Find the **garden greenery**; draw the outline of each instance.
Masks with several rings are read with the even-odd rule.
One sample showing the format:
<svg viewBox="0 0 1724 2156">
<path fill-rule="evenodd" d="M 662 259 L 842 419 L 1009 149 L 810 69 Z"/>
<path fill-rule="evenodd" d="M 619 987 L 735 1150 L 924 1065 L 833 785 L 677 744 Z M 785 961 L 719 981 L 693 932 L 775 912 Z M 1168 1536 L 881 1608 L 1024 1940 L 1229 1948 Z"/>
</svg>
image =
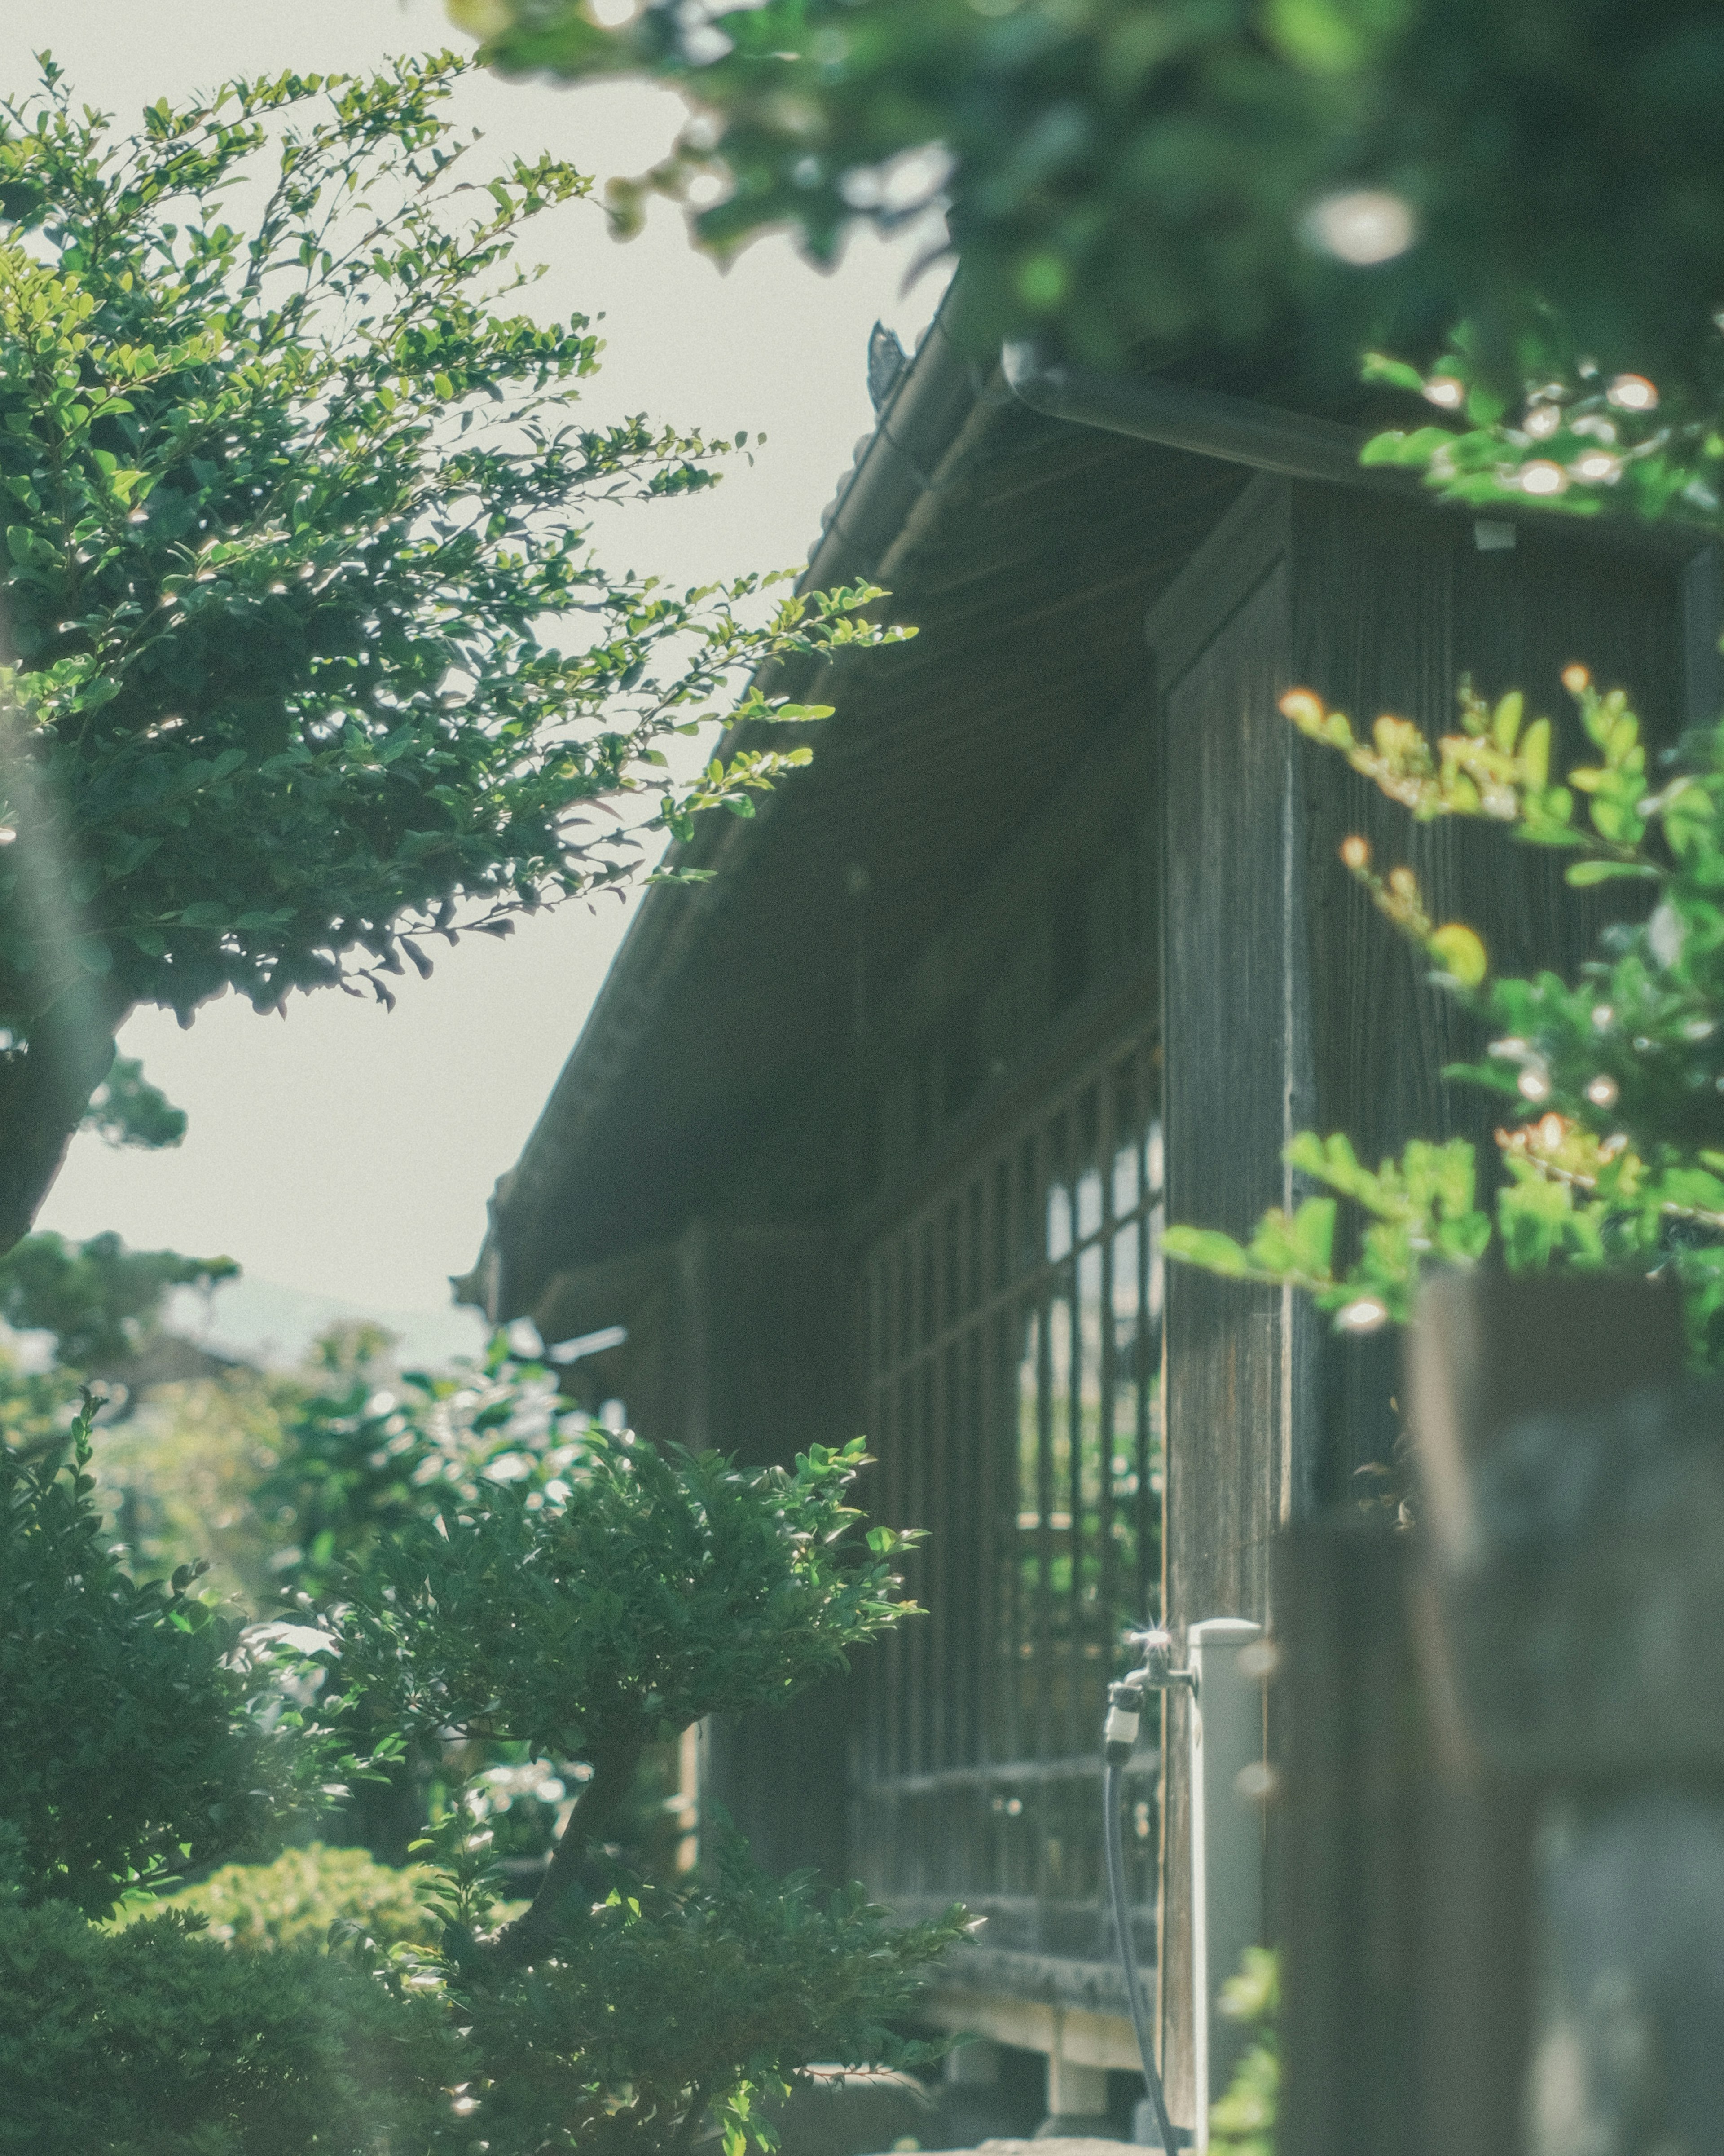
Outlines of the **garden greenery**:
<svg viewBox="0 0 1724 2156">
<path fill-rule="evenodd" d="M 897 1928 L 857 1889 L 825 1896 L 808 1878 L 767 1881 L 711 1820 L 698 1871 L 642 1866 L 630 1813 L 652 1745 L 706 1715 L 785 1702 L 909 1613 L 891 1564 L 908 1538 L 864 1523 L 846 1498 L 865 1459 L 859 1443 L 758 1471 L 606 1433 L 557 1399 L 548 1374 L 495 1356 L 485 1368 L 413 1389 L 411 1413 L 363 1367 L 350 1416 L 315 1417 L 310 1457 L 331 1483 L 281 1457 L 286 1526 L 321 1521 L 287 1618 L 251 1625 L 199 1597 L 190 1567 L 162 1586 L 138 1585 L 105 1542 L 90 1462 L 91 1399 L 59 1456 L 1 1450 L 0 1607 L 0 1994 L 8 2011 L 8 2114 L 32 2151 L 268 2156 L 309 2150 L 538 2156 L 553 2148 L 681 2151 L 711 2121 L 732 2153 L 773 2137 L 759 2103 L 815 2060 L 912 2064 L 931 2054 L 899 2038 L 924 1969 L 963 1934 L 962 1916 Z M 427 1766 L 432 1820 L 408 1872 L 317 1844 L 223 1869 L 138 1909 L 144 1891 L 292 1829 L 310 1783 L 332 1804 L 413 1754 Z M 414 1463 L 404 1483 L 347 1478 L 353 1448 Z M 126 1902 L 121 1929 L 92 1924 Z"/>
<path fill-rule="evenodd" d="M 149 1917 L 182 1916 L 195 1922 L 212 1940 L 246 1953 L 320 1949 L 326 1946 L 333 1926 L 357 1927 L 385 1949 L 408 1942 L 434 1949 L 440 1937 L 440 1923 L 426 1902 L 434 1876 L 423 1866 L 380 1865 L 362 1850 L 313 1842 L 288 1848 L 268 1863 L 223 1865 L 196 1883 L 162 1896 L 146 1906 Z"/>
<path fill-rule="evenodd" d="M 715 2125 L 728 2156 L 777 2140 L 765 2102 L 789 2094 L 789 2075 L 815 2061 L 912 2066 L 939 2056 L 940 2044 L 904 2040 L 896 2026 L 913 2015 L 922 1971 L 959 1937 L 961 1912 L 911 1928 L 893 1927 L 859 1887 L 821 1895 L 806 1874 L 772 1881 L 754 1867 L 739 1839 L 716 1835 L 703 1877 L 667 1884 L 625 1881 L 563 1924 L 552 1952 L 536 1951 L 529 1963 L 475 1943 L 495 1922 L 495 1876 L 489 1836 L 459 1801 L 424 1845 L 444 1882 L 433 1901 L 446 1921 L 444 1952 L 430 1958 L 405 1946 L 387 1957 L 356 1941 L 378 1969 L 405 1982 L 442 1984 L 472 2049 L 471 2077 L 456 2100 L 497 2156 L 536 2156 L 546 2148 L 674 2153 Z"/>
<path fill-rule="evenodd" d="M 608 428 L 579 424 L 573 407 L 602 348 L 586 317 L 546 324 L 508 304 L 530 276 L 512 262 L 524 227 L 585 195 L 588 182 L 552 157 L 480 176 L 444 109 L 462 65 L 451 56 L 403 60 L 373 80 L 282 74 L 177 108 L 159 100 L 129 136 L 75 100 L 51 62 L 36 96 L 0 100 L 0 1246 L 24 1231 L 96 1085 L 109 1080 L 108 1121 L 141 1115 L 136 1085 L 111 1075 L 113 1028 L 140 1002 L 192 1014 L 226 988 L 273 1013 L 295 991 L 336 986 L 390 1004 L 405 972 L 428 973 L 435 940 L 507 932 L 520 913 L 626 881 L 651 836 L 716 804 L 741 814 L 808 748 L 748 742 L 680 777 L 666 751 L 716 719 L 804 721 L 824 711 L 763 690 L 760 670 L 872 643 L 868 589 L 771 598 L 757 576 L 685 593 L 603 565 L 590 523 L 606 502 L 690 495 L 744 446 L 634 418 Z"/>
<path fill-rule="evenodd" d="M 838 1450 L 813 1446 L 791 1467 L 741 1472 L 719 1454 L 664 1450 L 589 1428 L 575 1458 L 541 1488 L 490 1472 L 481 1497 L 410 1522 L 375 1546 L 345 1582 L 325 1658 L 344 1701 L 393 1733 L 424 1742 L 450 1734 L 526 1746 L 533 1755 L 581 1760 L 590 1770 L 529 1909 L 504 1937 L 516 1958 L 553 1941 L 567 1910 L 587 1893 L 585 1865 L 629 1794 L 649 1744 L 706 1717 L 785 1703 L 813 1679 L 843 1668 L 847 1653 L 899 1619 L 893 1558 L 913 1538 L 879 1526 L 858 1540 L 859 1517 L 844 1499 L 865 1456 L 859 1440 Z"/>
<path fill-rule="evenodd" d="M 294 1738 L 300 1718 L 291 1700 L 274 1683 L 264 1642 L 246 1651 L 238 1614 L 204 1600 L 195 1592 L 198 1568 L 185 1567 L 166 1583 L 138 1584 L 110 1550 L 89 1466 L 95 1399 L 87 1393 L 69 1446 L 30 1459 L 13 1445 L 0 1445 L 0 1818 L 15 1838 L 19 1882 L 28 1901 L 64 1900 L 90 1917 L 108 1916 L 126 1892 L 151 1887 L 183 1868 L 246 1847 L 328 1763 L 328 1746 Z"/>
<path fill-rule="evenodd" d="M 0 1899 L 0 2076 L 6 2089 L 0 2150 L 25 2156 L 428 2156 L 434 2150 L 471 2156 L 474 2138 L 451 2133 L 450 2088 L 459 2083 L 466 2056 L 441 1999 L 382 1985 L 353 1959 L 321 1953 L 232 1953 L 166 1916 L 110 1932 L 90 1924 L 64 1902 L 29 1907 Z"/>
</svg>

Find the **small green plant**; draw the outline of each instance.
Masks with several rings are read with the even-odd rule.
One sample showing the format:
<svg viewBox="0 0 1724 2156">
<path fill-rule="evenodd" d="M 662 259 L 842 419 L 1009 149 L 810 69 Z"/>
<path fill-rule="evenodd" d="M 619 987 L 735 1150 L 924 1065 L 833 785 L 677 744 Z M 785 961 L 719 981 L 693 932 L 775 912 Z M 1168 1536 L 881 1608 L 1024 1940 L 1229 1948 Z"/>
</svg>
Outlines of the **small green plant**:
<svg viewBox="0 0 1724 2156">
<path fill-rule="evenodd" d="M 1403 719 L 1381 716 L 1367 739 L 1308 690 L 1290 691 L 1281 708 L 1303 734 L 1346 757 L 1420 821 L 1455 814 L 1496 822 L 1521 841 L 1568 853 L 1571 886 L 1625 878 L 1644 883 L 1655 901 L 1644 921 L 1614 926 L 1576 981 L 1495 976 L 1483 941 L 1465 923 L 1435 924 L 1410 870 L 1379 874 L 1362 838 L 1347 839 L 1342 858 L 1392 924 L 1432 959 L 1434 981 L 1484 1020 L 1493 1034 L 1485 1060 L 1448 1074 L 1499 1094 L 1510 1112 L 1498 1140 L 1506 1174 L 1489 1212 L 1479 1204 L 1472 1147 L 1416 1141 L 1374 1170 L 1360 1164 L 1345 1136 L 1301 1134 L 1287 1150 L 1290 1163 L 1326 1193 L 1265 1214 L 1249 1244 L 1184 1225 L 1167 1231 L 1168 1255 L 1236 1278 L 1290 1284 L 1307 1291 L 1343 1330 L 1362 1332 L 1408 1317 L 1419 1274 L 1429 1264 L 1474 1264 L 1494 1249 L 1511 1269 L 1670 1270 L 1683 1289 L 1691 1351 L 1701 1364 L 1724 1356 L 1724 725 L 1691 734 L 1667 774 L 1650 778 L 1638 719 L 1620 688 L 1602 692 L 1578 665 L 1563 677 L 1593 756 L 1556 783 L 1549 770 L 1551 727 L 1512 693 L 1491 707 L 1463 684 L 1459 730 L 1434 744 Z M 1337 1209 L 1343 1201 L 1358 1209 L 1364 1229 L 1347 1263 L 1335 1263 Z"/>
</svg>

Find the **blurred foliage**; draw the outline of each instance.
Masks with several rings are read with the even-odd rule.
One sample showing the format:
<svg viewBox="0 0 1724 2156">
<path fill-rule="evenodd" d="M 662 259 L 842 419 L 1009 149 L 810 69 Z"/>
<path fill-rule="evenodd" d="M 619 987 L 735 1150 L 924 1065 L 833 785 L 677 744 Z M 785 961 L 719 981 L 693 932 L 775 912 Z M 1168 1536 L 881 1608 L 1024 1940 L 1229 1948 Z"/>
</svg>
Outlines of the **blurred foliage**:
<svg viewBox="0 0 1724 2156">
<path fill-rule="evenodd" d="M 53 1365 L 44 1368 L 18 1353 L 11 1345 L 0 1345 L 0 1450 L 10 1451 L 17 1460 L 39 1459 L 49 1454 L 63 1455 L 69 1444 L 80 1408 L 82 1385 L 78 1375 Z"/>
<path fill-rule="evenodd" d="M 1477 507 L 1538 508 L 1584 517 L 1609 513 L 1717 531 L 1724 476 L 1724 323 L 1716 324 L 1711 342 L 1658 379 L 1603 366 L 1565 326 L 1547 314 L 1516 346 L 1517 379 L 1506 388 L 1486 362 L 1475 333 L 1463 328 L 1428 368 L 1373 352 L 1366 357 L 1366 379 L 1416 394 L 1445 418 L 1376 435 L 1362 453 L 1365 464 L 1414 470 L 1439 498 Z M 1649 334 L 1641 352 L 1655 351 L 1657 340 Z"/>
<path fill-rule="evenodd" d="M 1217 2156 L 1274 2156 L 1280 2082 L 1278 2025 L 1280 2006 L 1279 1958 L 1272 1949 L 1248 1948 L 1240 1971 L 1224 1985 L 1220 2000 L 1222 2014 L 1254 2032 L 1250 2046 L 1240 2060 L 1224 2095 L 1211 2106 L 1208 2145 Z"/>
<path fill-rule="evenodd" d="M 138 1910 L 139 1919 L 182 1913 L 200 1921 L 211 1940 L 248 1952 L 326 1947 L 332 1924 L 359 1925 L 384 1948 L 408 1941 L 434 1947 L 441 1928 L 425 1907 L 421 1894 L 432 1876 L 421 1867 L 393 1867 L 375 1863 L 362 1850 L 331 1847 L 316 1841 L 289 1849 L 268 1864 L 229 1865 Z"/>
<path fill-rule="evenodd" d="M 86 1922 L 64 1902 L 29 1908 L 0 1900 L 0 2149 L 24 2156 L 403 2156 L 404 2151 L 470 2150 L 448 2093 L 466 2069 L 466 2052 L 439 2001 L 384 1986 L 351 1961 L 310 1953 L 240 1954 L 189 1934 L 186 1922 L 164 1916 L 114 1932 Z"/>
<path fill-rule="evenodd" d="M 183 1142 L 188 1118 L 144 1076 L 141 1060 L 116 1055 L 107 1075 L 90 1098 L 80 1127 L 94 1131 L 115 1148 L 160 1149 L 175 1147 Z"/>
<path fill-rule="evenodd" d="M 1408 1319 L 1420 1271 L 1429 1263 L 1473 1264 L 1495 1251 L 1511 1270 L 1556 1266 L 1673 1274 L 1683 1291 L 1691 1352 L 1701 1366 L 1724 1360 L 1724 724 L 1693 732 L 1657 778 L 1649 774 L 1638 719 L 1620 688 L 1602 692 L 1581 666 L 1564 674 L 1593 757 L 1556 783 L 1549 769 L 1551 727 L 1512 693 L 1491 707 L 1463 685 L 1459 730 L 1434 745 L 1411 722 L 1385 714 L 1362 739 L 1347 718 L 1304 689 L 1283 697 L 1282 711 L 1306 736 L 1343 755 L 1419 821 L 1455 814 L 1496 822 L 1521 841 L 1571 855 L 1566 880 L 1578 887 L 1623 878 L 1644 884 L 1654 902 L 1645 919 L 1607 928 L 1601 952 L 1571 983 L 1548 972 L 1530 979 L 1493 975 L 1484 942 L 1464 923 L 1434 924 L 1410 870 L 1379 874 L 1362 838 L 1347 839 L 1342 857 L 1388 920 L 1433 960 L 1433 980 L 1491 1029 L 1485 1059 L 1447 1074 L 1500 1095 L 1506 1112 L 1497 1141 L 1506 1173 L 1490 1214 L 1479 1204 L 1471 1146 L 1416 1142 L 1373 1172 L 1358 1163 L 1345 1136 L 1300 1135 L 1286 1154 L 1296 1171 L 1330 1193 L 1265 1214 L 1249 1245 L 1186 1226 L 1167 1231 L 1167 1254 L 1237 1278 L 1296 1285 L 1352 1332 Z M 1334 1262 L 1338 1204 L 1356 1206 L 1365 1223 L 1349 1263 Z"/>
<path fill-rule="evenodd" d="M 28 1236 L 0 1257 L 0 1322 L 16 1332 L 44 1332 L 54 1335 L 54 1359 L 61 1368 L 93 1376 L 124 1373 L 161 1326 L 162 1306 L 170 1290 L 186 1286 L 208 1290 L 239 1276 L 239 1267 L 229 1258 L 191 1259 L 175 1252 L 128 1250 L 118 1235 L 106 1232 L 77 1245 L 49 1231 Z"/>
<path fill-rule="evenodd" d="M 284 1440 L 281 1395 L 301 1380 L 237 1367 L 216 1376 L 156 1386 L 126 1420 L 99 1425 L 92 1471 L 115 1536 L 125 1543 L 130 1567 L 144 1576 L 163 1576 L 186 1563 L 208 1562 L 208 1587 L 257 1615 L 280 1607 L 279 1539 L 257 1511 L 254 1493 L 280 1459 Z"/>
<path fill-rule="evenodd" d="M 0 1447 L 0 1818 L 15 1831 L 21 1883 L 29 1901 L 69 1900 L 90 1916 L 106 1916 L 129 1889 L 146 1889 L 180 1870 L 244 1848 L 324 1769 L 329 1748 L 300 1733 L 299 1705 L 279 1680 L 270 1642 L 241 1637 L 241 1619 L 194 1593 L 198 1568 L 185 1567 L 167 1582 L 139 1585 L 110 1551 L 89 1465 L 95 1397 L 86 1394 L 64 1467 L 54 1451 L 34 1460 Z"/>
<path fill-rule="evenodd" d="M 320 1341 L 308 1372 L 271 1387 L 280 1429 L 275 1461 L 256 1485 L 252 1499 L 259 1522 L 274 1539 L 271 1568 L 281 1585 L 323 1604 L 379 1541 L 452 1507 L 474 1502 L 484 1485 L 519 1484 L 536 1502 L 581 1453 L 589 1418 L 559 1396 L 552 1373 L 512 1358 L 500 1337 L 482 1363 L 462 1363 L 449 1372 L 395 1371 L 388 1357 L 389 1337 L 376 1327 L 339 1330 Z"/>
<path fill-rule="evenodd" d="M 643 77 L 677 89 L 692 110 L 677 151 L 656 171 L 613 191 L 615 213 L 631 226 L 650 187 L 690 201 L 699 238 L 721 252 L 787 225 L 816 260 L 829 261 L 856 224 L 895 228 L 930 202 L 947 201 L 977 336 L 1050 335 L 1079 357 L 1114 367 L 1137 351 L 1285 341 L 1346 369 L 1367 341 L 1431 348 L 1449 322 L 1470 320 L 1499 388 L 1518 385 L 1517 352 L 1552 308 L 1602 366 L 1687 373 L 1711 362 L 1717 263 L 1724 251 L 1724 19 L 1700 0 L 782 0 L 726 7 L 647 0 L 620 27 L 601 27 L 582 0 L 449 0 L 451 18 L 481 40 L 481 58 L 508 73 Z"/>
</svg>

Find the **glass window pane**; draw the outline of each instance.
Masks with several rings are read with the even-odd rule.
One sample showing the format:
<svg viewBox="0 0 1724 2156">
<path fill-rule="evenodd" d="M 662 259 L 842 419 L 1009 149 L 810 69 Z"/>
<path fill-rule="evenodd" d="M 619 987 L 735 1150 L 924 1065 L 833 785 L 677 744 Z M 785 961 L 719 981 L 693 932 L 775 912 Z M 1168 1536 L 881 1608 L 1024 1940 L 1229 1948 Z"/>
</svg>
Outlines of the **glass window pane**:
<svg viewBox="0 0 1724 2156">
<path fill-rule="evenodd" d="M 1115 1075 L 1113 1094 L 1111 1213 L 1116 1221 L 1128 1218 L 1137 1209 L 1140 1193 L 1140 1115 L 1136 1070 L 1130 1060 L 1119 1067 Z"/>
<path fill-rule="evenodd" d="M 872 1502 L 882 1518 L 933 1529 L 937 1540 L 912 1568 L 930 1619 L 893 1638 L 870 1663 L 870 1701 L 859 1721 L 858 1815 L 870 1884 L 902 1874 L 902 1892 L 947 1897 L 1040 1896 L 1040 1906 L 994 1912 L 995 1925 L 1027 1950 L 1090 1957 L 1101 1952 L 1093 1772 L 947 1779 L 983 1761 L 1089 1759 L 1117 1637 L 1128 1621 L 1152 1613 L 1158 1568 L 1161 1130 L 1151 1123 L 1157 1059 L 1132 1047 L 1034 1103 L 1018 1127 L 926 1195 L 866 1255 L 855 1306 L 868 1363 L 864 1396 L 883 1461 Z M 1154 1782 L 1133 1784 L 1144 1804 L 1128 1812 L 1131 1862 L 1152 1889 Z M 938 1791 L 911 1779 L 931 1772 L 942 1776 Z"/>
<path fill-rule="evenodd" d="M 1140 1229 L 1135 1221 L 1119 1229 L 1113 1240 L 1111 1334 L 1112 1375 L 1109 1468 L 1116 1576 L 1124 1593 L 1135 1594 L 1138 1563 L 1137 1522 L 1140 1474 L 1139 1419 L 1143 1350 L 1140 1308 Z M 1122 1614 L 1137 1617 L 1143 1613 L 1133 1607 Z"/>
<path fill-rule="evenodd" d="M 1100 1164 L 1100 1123 L 1098 1090 L 1091 1086 L 1083 1096 L 1078 1119 L 1079 1152 L 1075 1204 L 1076 1235 L 1080 1241 L 1098 1234 L 1102 1224 L 1103 1186 Z"/>
<path fill-rule="evenodd" d="M 1070 1252 L 1072 1243 L 1072 1214 L 1070 1193 L 1063 1184 L 1054 1184 L 1047 1194 L 1046 1255 L 1051 1260 L 1061 1260 Z"/>
</svg>

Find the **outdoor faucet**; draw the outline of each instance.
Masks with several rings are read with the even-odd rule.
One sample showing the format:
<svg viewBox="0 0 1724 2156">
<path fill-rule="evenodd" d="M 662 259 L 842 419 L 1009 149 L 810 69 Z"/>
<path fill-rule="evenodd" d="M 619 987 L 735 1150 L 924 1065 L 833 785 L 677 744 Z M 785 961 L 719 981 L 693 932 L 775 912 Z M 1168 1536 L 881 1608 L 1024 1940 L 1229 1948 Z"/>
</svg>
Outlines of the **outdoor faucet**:
<svg viewBox="0 0 1724 2156">
<path fill-rule="evenodd" d="M 1108 1709 L 1103 1735 L 1105 1757 L 1123 1765 L 1136 1743 L 1145 1692 L 1152 1689 L 1165 1691 L 1186 1687 L 1196 1699 L 1198 1681 L 1195 1671 L 1172 1668 L 1172 1638 L 1164 1628 L 1157 1626 L 1125 1633 L 1125 1644 L 1142 1651 L 1142 1666 L 1108 1686 Z"/>
</svg>

